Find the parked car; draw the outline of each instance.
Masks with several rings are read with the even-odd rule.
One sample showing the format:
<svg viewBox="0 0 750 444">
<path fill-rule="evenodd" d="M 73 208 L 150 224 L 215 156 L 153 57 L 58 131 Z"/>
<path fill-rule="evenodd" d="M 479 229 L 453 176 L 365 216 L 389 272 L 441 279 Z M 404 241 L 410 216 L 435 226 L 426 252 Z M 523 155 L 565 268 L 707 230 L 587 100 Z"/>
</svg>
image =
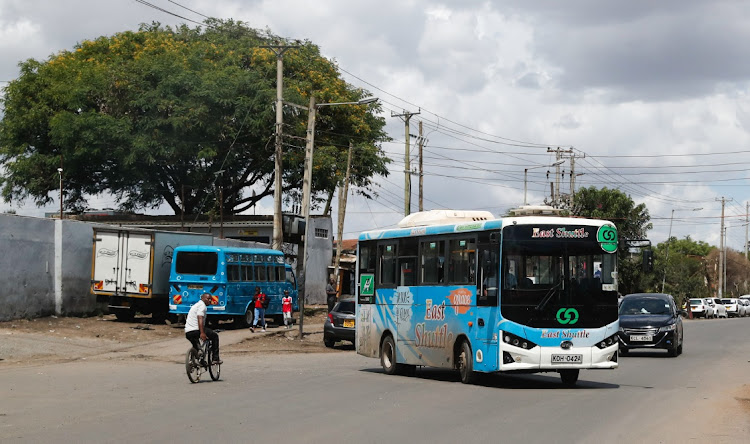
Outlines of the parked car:
<svg viewBox="0 0 750 444">
<path fill-rule="evenodd" d="M 711 304 L 714 309 L 715 317 L 720 318 L 722 317 L 727 318 L 728 316 L 726 308 L 722 302 L 720 298 L 706 298 L 710 305 Z"/>
<path fill-rule="evenodd" d="M 702 317 L 708 319 L 713 318 L 715 312 L 713 306 L 709 305 L 708 301 L 701 298 L 691 298 L 689 301 L 691 312 L 695 318 Z"/>
<path fill-rule="evenodd" d="M 739 303 L 739 299 L 733 298 L 724 298 L 720 300 L 725 307 L 728 316 L 733 317 L 740 317 L 744 315 L 745 310 L 743 305 Z"/>
<path fill-rule="evenodd" d="M 655 293 L 639 293 L 625 296 L 619 308 L 619 315 L 620 329 L 618 333 L 620 354 L 625 355 L 632 349 L 640 348 L 661 349 L 666 349 L 671 357 L 677 356 L 683 352 L 683 327 L 681 315 L 687 314 L 682 310 L 678 310 L 673 297 L 669 294 Z"/>
<path fill-rule="evenodd" d="M 740 303 L 744 305 L 745 309 L 745 316 L 750 316 L 750 300 L 748 299 L 738 299 Z"/>
<path fill-rule="evenodd" d="M 356 302 L 355 298 L 343 298 L 336 303 L 326 319 L 324 326 L 324 343 L 326 347 L 332 348 L 337 341 L 345 340 L 354 343 L 355 339 L 355 306 Z"/>
</svg>

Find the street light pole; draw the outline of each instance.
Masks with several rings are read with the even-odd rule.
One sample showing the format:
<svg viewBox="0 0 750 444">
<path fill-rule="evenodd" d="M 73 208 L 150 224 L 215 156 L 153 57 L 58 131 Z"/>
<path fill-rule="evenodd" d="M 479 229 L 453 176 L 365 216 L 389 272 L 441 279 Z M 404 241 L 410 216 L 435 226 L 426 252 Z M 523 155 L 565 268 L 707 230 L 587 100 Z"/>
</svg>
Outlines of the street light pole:
<svg viewBox="0 0 750 444">
<path fill-rule="evenodd" d="M 63 218 L 63 187 L 62 178 L 63 168 L 61 167 L 57 169 L 59 174 L 59 186 L 60 192 L 59 190 L 60 210 L 60 220 L 64 219 Z"/>
<path fill-rule="evenodd" d="M 674 207 L 671 212 L 669 231 L 666 248 L 665 257 L 664 272 L 661 291 L 664 294 L 666 276 L 667 272 L 667 268 L 669 253 L 669 247 L 671 243 L 671 235 L 673 222 L 673 218 L 675 210 Z M 702 210 L 702 206 L 701 208 L 695 208 L 690 211 L 698 211 Z"/>
</svg>

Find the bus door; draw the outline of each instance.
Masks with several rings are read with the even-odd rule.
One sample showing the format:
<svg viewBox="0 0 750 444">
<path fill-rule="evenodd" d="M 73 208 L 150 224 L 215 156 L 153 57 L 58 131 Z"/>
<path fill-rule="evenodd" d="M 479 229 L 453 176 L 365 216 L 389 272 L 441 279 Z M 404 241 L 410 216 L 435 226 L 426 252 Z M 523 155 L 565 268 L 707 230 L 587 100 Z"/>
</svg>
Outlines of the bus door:
<svg viewBox="0 0 750 444">
<path fill-rule="evenodd" d="M 478 244 L 478 259 L 477 284 L 476 330 L 476 338 L 487 343 L 496 343 L 498 338 L 496 336 L 497 332 L 495 327 L 498 321 L 499 281 L 499 244 L 486 242 Z"/>
</svg>

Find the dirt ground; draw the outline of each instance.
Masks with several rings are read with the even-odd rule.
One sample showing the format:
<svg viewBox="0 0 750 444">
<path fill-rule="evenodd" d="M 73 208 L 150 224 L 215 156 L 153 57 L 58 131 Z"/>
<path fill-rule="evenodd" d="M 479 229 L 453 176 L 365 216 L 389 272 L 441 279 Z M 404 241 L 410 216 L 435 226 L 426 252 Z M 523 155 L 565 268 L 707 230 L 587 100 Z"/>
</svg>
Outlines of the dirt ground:
<svg viewBox="0 0 750 444">
<path fill-rule="evenodd" d="M 110 360 L 113 353 L 131 350 L 129 357 L 138 356 L 136 352 L 139 347 L 154 347 L 158 344 L 165 344 L 174 339 L 184 339 L 184 324 L 153 323 L 150 317 L 137 317 L 131 322 L 119 322 L 112 314 L 92 317 L 50 317 L 0 322 L 0 365 L 28 365 L 84 359 L 95 359 L 106 355 Z M 215 331 L 226 332 L 227 337 L 231 336 L 235 339 L 222 347 L 223 354 L 246 353 L 291 353 L 334 352 L 355 349 L 349 343 L 338 343 L 334 349 L 327 349 L 323 343 L 322 327 L 327 313 L 325 306 L 306 307 L 304 320 L 305 332 L 304 340 L 300 342 L 298 323 L 291 330 L 269 323 L 266 333 L 249 333 L 247 329 L 238 327 L 231 321 L 222 321 L 212 327 Z M 299 322 L 299 315 L 295 313 L 295 321 Z"/>
</svg>

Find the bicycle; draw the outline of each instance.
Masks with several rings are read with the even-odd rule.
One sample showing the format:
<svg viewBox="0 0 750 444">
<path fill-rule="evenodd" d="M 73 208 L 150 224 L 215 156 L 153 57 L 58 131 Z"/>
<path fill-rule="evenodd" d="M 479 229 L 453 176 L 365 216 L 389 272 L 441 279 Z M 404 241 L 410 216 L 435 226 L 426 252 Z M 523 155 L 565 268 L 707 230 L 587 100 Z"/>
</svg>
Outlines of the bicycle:
<svg viewBox="0 0 750 444">
<path fill-rule="evenodd" d="M 213 382 L 219 380 L 221 364 L 213 361 L 213 356 L 211 352 L 211 340 L 202 341 L 198 340 L 201 342 L 199 349 L 192 347 L 187 352 L 185 361 L 186 371 L 188 377 L 191 383 L 196 383 L 200 381 L 201 374 L 207 369 Z"/>
</svg>

